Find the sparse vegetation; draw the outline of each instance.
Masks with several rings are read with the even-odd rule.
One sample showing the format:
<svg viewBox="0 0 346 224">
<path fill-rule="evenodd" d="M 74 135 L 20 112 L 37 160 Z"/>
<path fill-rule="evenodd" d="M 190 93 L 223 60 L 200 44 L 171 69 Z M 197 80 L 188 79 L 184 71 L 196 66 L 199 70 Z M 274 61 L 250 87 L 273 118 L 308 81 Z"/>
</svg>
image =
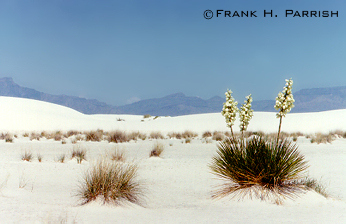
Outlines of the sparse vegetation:
<svg viewBox="0 0 346 224">
<path fill-rule="evenodd" d="M 82 204 L 85 204 L 94 200 L 98 198 L 102 199 L 104 203 L 112 203 L 116 205 L 119 205 L 125 202 L 129 202 L 139 204 L 141 204 L 143 187 L 142 187 L 141 183 L 136 180 L 138 166 L 134 165 L 119 163 L 109 162 L 101 160 L 90 168 L 85 174 L 77 195 L 82 199 Z"/>
<path fill-rule="evenodd" d="M 92 141 L 101 142 L 99 141 L 103 140 L 103 130 L 99 130 L 95 131 L 89 131 L 84 133 L 85 135 L 86 141 Z"/>
<path fill-rule="evenodd" d="M 65 161 L 66 155 L 64 154 L 62 154 L 58 156 L 57 161 L 61 163 L 64 163 Z"/>
<path fill-rule="evenodd" d="M 164 136 L 160 133 L 162 132 L 155 131 L 157 132 L 151 132 L 150 135 L 150 139 L 164 139 Z"/>
<path fill-rule="evenodd" d="M 71 155 L 71 159 L 76 158 L 78 164 L 81 164 L 83 160 L 86 160 L 86 150 L 82 148 L 78 145 L 77 147 L 73 147 L 73 149 Z"/>
<path fill-rule="evenodd" d="M 22 160 L 25 161 L 31 162 L 31 161 L 33 158 L 33 156 L 31 152 L 27 151 L 26 150 L 22 156 Z"/>
<path fill-rule="evenodd" d="M 159 157 L 162 153 L 164 150 L 164 145 L 162 143 L 156 142 L 153 147 L 150 153 L 150 157 Z"/>
<path fill-rule="evenodd" d="M 39 162 L 42 162 L 42 155 L 41 154 L 37 154 L 37 158 Z"/>
<path fill-rule="evenodd" d="M 125 160 L 125 153 L 124 151 L 117 148 L 115 148 L 111 153 L 111 160 L 114 161 L 119 161 L 124 162 Z"/>
<path fill-rule="evenodd" d="M 207 131 L 202 134 L 202 138 L 205 138 L 212 137 L 212 133 L 209 131 Z"/>
<path fill-rule="evenodd" d="M 108 133 L 108 142 L 113 142 L 117 143 L 128 142 L 129 140 L 129 139 L 126 133 L 122 131 L 117 130 L 117 131 L 112 132 Z"/>
<path fill-rule="evenodd" d="M 149 118 L 152 116 L 149 114 L 147 114 L 143 116 L 144 119 Z"/>
</svg>

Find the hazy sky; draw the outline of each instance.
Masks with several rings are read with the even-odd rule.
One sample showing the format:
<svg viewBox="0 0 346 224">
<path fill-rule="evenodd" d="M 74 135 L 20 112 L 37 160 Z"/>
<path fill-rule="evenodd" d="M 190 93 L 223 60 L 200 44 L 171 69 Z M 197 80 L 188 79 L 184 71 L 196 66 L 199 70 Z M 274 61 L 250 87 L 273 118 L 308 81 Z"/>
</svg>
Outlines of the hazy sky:
<svg viewBox="0 0 346 224">
<path fill-rule="evenodd" d="M 205 99 L 218 95 L 224 97 L 224 92 L 229 88 L 233 91 L 235 99 L 242 102 L 248 94 L 252 93 L 254 100 L 274 99 L 285 83 L 284 79 L 292 77 L 294 81 L 293 90 L 297 91 L 303 88 L 346 86 L 346 2 L 338 0 L 327 1 L 321 0 L 260 1 L 256 0 L 222 1 L 138 1 L 125 0 L 121 1 L 56 0 L 34 0 L 30 1 L 0 0 L 0 77 L 13 77 L 15 82 L 21 85 L 52 94 L 65 94 L 100 100 L 113 105 L 123 105 L 134 99 L 156 98 L 181 91 L 189 96 L 198 96 Z M 338 11 L 338 16 L 314 18 L 285 16 L 285 10 L 303 10 Z M 257 17 L 224 17 L 224 11 L 243 11 L 256 11 Z M 204 18 L 204 11 L 210 9 L 214 17 L 208 20 Z M 278 17 L 263 17 L 264 11 L 272 11 Z M 217 16 L 217 10 L 223 10 L 221 14 Z"/>
</svg>

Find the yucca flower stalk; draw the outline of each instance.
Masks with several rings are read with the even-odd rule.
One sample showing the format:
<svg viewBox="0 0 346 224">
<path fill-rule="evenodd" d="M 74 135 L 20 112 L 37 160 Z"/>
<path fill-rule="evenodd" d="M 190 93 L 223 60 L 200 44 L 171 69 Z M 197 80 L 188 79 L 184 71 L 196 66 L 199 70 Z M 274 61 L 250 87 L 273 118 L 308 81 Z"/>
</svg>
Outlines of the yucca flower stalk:
<svg viewBox="0 0 346 224">
<path fill-rule="evenodd" d="M 250 121 L 253 115 L 253 111 L 251 108 L 252 97 L 251 94 L 247 96 L 246 95 L 246 99 L 239 112 L 240 122 L 240 130 L 242 133 L 242 137 L 244 140 L 244 131 L 246 131 Z"/>
<path fill-rule="evenodd" d="M 283 91 L 281 93 L 280 91 L 278 95 L 276 98 L 276 103 L 274 107 L 275 109 L 279 111 L 276 116 L 278 118 L 280 118 L 279 127 L 278 131 L 277 142 L 279 141 L 280 133 L 281 131 L 282 117 L 285 117 L 286 114 L 291 111 L 291 110 L 294 106 L 294 103 L 295 101 L 293 97 L 292 90 L 293 80 L 291 79 L 287 80 L 286 78 L 286 86 L 285 86 Z"/>
<path fill-rule="evenodd" d="M 221 113 L 225 118 L 227 126 L 230 127 L 232 135 L 233 138 L 234 136 L 234 135 L 232 127 L 233 126 L 236 119 L 236 114 L 238 111 L 237 104 L 238 104 L 231 95 L 233 92 L 230 90 L 225 91 L 226 101 L 223 105 L 223 108 L 221 112 Z"/>
</svg>

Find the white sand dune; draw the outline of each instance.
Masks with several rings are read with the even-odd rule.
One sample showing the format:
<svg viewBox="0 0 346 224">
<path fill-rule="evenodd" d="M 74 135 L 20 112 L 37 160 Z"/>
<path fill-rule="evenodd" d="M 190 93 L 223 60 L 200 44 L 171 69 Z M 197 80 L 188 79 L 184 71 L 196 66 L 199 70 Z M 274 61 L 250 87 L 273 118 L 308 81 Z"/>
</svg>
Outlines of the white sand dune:
<svg viewBox="0 0 346 224">
<path fill-rule="evenodd" d="M 309 176 L 321 180 L 332 197 L 327 199 L 314 192 L 307 192 L 292 200 L 288 199 L 280 206 L 272 203 L 251 199 L 238 200 L 227 197 L 220 200 L 211 199 L 212 190 L 220 183 L 210 172 L 208 165 L 216 151 L 216 142 L 207 145 L 197 138 L 192 140 L 191 144 L 182 143 L 181 140 L 171 139 L 161 140 L 166 147 L 161 158 L 149 158 L 149 153 L 155 141 L 149 140 L 116 144 L 104 141 L 98 142 L 79 142 L 79 146 L 87 149 L 87 161 L 79 164 L 67 157 L 65 163 L 56 162 L 57 157 L 62 154 L 69 155 L 74 145 L 69 140 L 63 145 L 60 141 L 48 140 L 32 141 L 20 135 L 11 144 L 0 139 L 0 223 L 212 223 L 346 223 L 346 165 L 346 139 L 339 138 L 330 144 L 312 144 L 304 137 L 299 137 L 297 143 L 301 152 L 309 162 Z M 32 100 L 7 97 L 0 97 L 0 132 L 14 132 L 52 130 L 124 130 L 129 131 L 138 130 L 143 132 L 158 131 L 164 133 L 189 130 L 201 133 L 207 130 L 228 131 L 223 118 L 219 113 L 143 119 L 143 116 L 131 115 L 85 115 L 68 108 L 48 103 Z M 88 169 L 92 163 L 116 147 L 124 150 L 128 161 L 134 161 L 140 165 L 138 177 L 145 185 L 145 206 L 129 205 L 122 207 L 102 204 L 95 202 L 83 206 L 79 205 L 79 198 L 75 196 L 84 171 Z M 316 113 L 289 114 L 284 118 L 282 130 L 287 132 L 300 131 L 305 133 L 326 132 L 338 129 L 346 131 L 346 109 Z M 255 131 L 276 132 L 279 120 L 275 118 L 275 113 L 255 112 L 248 129 Z M 32 162 L 25 162 L 20 159 L 24 151 L 31 151 L 35 157 Z M 36 157 L 39 152 L 44 160 L 39 164 Z M 125 121 L 116 121 L 120 118 Z"/>
<path fill-rule="evenodd" d="M 0 131 L 23 131 L 60 130 L 64 131 L 71 130 L 91 130 L 102 129 L 107 131 L 111 130 L 138 131 L 148 132 L 153 131 L 160 131 L 164 133 L 175 131 L 180 131 L 190 130 L 199 133 L 206 131 L 229 131 L 225 124 L 223 116 L 219 113 L 202 114 L 173 117 L 164 117 L 144 119 L 139 115 L 85 115 L 67 107 L 35 100 L 9 97 L 0 97 L 0 103 L 1 107 L 0 114 Z M 291 132 L 300 131 L 304 133 L 328 132 L 336 129 L 346 131 L 346 109 L 338 110 L 314 113 L 292 113 L 287 115 L 283 120 L 282 131 Z M 278 125 L 279 121 L 276 117 L 276 113 L 268 112 L 255 112 L 249 126 L 249 131 L 277 132 Z M 238 130 L 239 123 L 237 121 L 234 126 L 235 130 Z M 117 121 L 121 119 L 125 121 Z"/>
</svg>

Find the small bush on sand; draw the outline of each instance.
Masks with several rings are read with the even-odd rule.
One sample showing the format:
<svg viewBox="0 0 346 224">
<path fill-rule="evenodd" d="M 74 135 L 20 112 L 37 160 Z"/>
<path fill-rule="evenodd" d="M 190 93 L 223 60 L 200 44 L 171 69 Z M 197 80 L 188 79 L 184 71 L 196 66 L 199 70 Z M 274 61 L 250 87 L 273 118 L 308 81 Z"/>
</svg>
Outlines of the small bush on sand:
<svg viewBox="0 0 346 224">
<path fill-rule="evenodd" d="M 78 146 L 77 147 L 73 147 L 73 149 L 71 155 L 71 159 L 75 158 L 77 159 L 77 163 L 79 164 L 84 160 L 86 160 L 86 150 Z"/>
<path fill-rule="evenodd" d="M 150 118 L 152 116 L 149 114 L 147 114 L 142 117 L 144 118 L 147 119 L 145 118 Z"/>
<path fill-rule="evenodd" d="M 150 139 L 164 139 L 164 136 L 160 133 L 162 132 L 151 132 L 150 135 Z"/>
<path fill-rule="evenodd" d="M 12 143 L 13 143 L 13 137 L 10 135 L 8 133 L 5 139 L 5 142 Z"/>
<path fill-rule="evenodd" d="M 25 161 L 26 161 L 30 162 L 33 158 L 33 156 L 31 152 L 27 151 L 26 150 L 22 156 L 22 160 Z"/>
<path fill-rule="evenodd" d="M 102 140 L 103 140 L 103 132 L 102 130 L 98 130 L 96 131 L 89 131 L 84 133 L 85 135 L 86 141 L 94 141 L 98 142 Z"/>
<path fill-rule="evenodd" d="M 207 131 L 202 134 L 202 138 L 205 138 L 212 137 L 212 133 L 209 131 Z"/>
<path fill-rule="evenodd" d="M 58 156 L 57 161 L 57 162 L 64 163 L 66 158 L 66 155 L 64 154 L 62 154 Z"/>
<path fill-rule="evenodd" d="M 335 135 L 331 134 L 327 134 L 317 133 L 315 135 L 311 137 L 311 143 L 318 143 L 316 144 L 325 143 L 331 143 L 334 139 L 335 141 Z"/>
<path fill-rule="evenodd" d="M 212 139 L 217 141 L 221 141 L 224 140 L 225 136 L 224 137 L 223 133 L 215 131 L 213 134 L 213 135 Z"/>
<path fill-rule="evenodd" d="M 186 138 L 185 139 L 189 138 L 193 138 L 198 136 L 198 134 L 194 132 L 186 130 L 186 132 L 185 130 L 182 134 L 182 138 Z"/>
<path fill-rule="evenodd" d="M 138 166 L 134 165 L 126 164 L 103 161 L 101 160 L 91 167 L 84 175 L 83 181 L 81 183 L 77 194 L 82 200 L 82 204 L 85 204 L 94 200 L 98 198 L 102 199 L 104 203 L 112 203 L 118 205 L 125 202 L 130 202 L 140 204 L 142 195 L 142 189 L 141 183 L 136 180 Z"/>
<path fill-rule="evenodd" d="M 150 153 L 150 157 L 159 157 L 161 155 L 164 150 L 164 145 L 162 143 L 156 142 L 153 147 L 153 148 Z"/>
<path fill-rule="evenodd" d="M 111 152 L 110 157 L 111 155 L 111 160 L 113 161 L 117 161 L 124 162 L 125 160 L 125 153 L 124 151 L 117 148 L 116 148 Z"/>
<path fill-rule="evenodd" d="M 307 164 L 304 160 L 304 156 L 299 153 L 297 146 L 288 141 L 280 141 L 277 145 L 275 140 L 271 142 L 266 141 L 261 137 L 254 137 L 247 140 L 241 140 L 233 138 L 226 139 L 218 145 L 218 155 L 213 158 L 213 162 L 210 166 L 214 174 L 229 182 L 216 192 L 215 197 L 221 197 L 233 193 L 238 193 L 244 196 L 248 193 L 251 197 L 252 194 L 261 199 L 274 199 L 275 202 L 280 203 L 282 198 L 286 196 L 293 196 L 298 190 L 304 188 L 297 182 L 302 178 L 301 173 L 307 169 Z"/>
<path fill-rule="evenodd" d="M 108 142 L 113 142 L 117 143 L 128 142 L 129 140 L 129 139 L 125 132 L 117 130 L 117 131 L 112 132 L 108 133 Z"/>
<path fill-rule="evenodd" d="M 31 140 L 35 140 L 39 141 L 41 137 L 41 135 L 37 133 L 33 132 L 30 134 L 30 140 L 33 141 Z"/>
<path fill-rule="evenodd" d="M 37 154 L 37 158 L 39 162 L 42 162 L 42 155 L 41 154 Z"/>
</svg>

